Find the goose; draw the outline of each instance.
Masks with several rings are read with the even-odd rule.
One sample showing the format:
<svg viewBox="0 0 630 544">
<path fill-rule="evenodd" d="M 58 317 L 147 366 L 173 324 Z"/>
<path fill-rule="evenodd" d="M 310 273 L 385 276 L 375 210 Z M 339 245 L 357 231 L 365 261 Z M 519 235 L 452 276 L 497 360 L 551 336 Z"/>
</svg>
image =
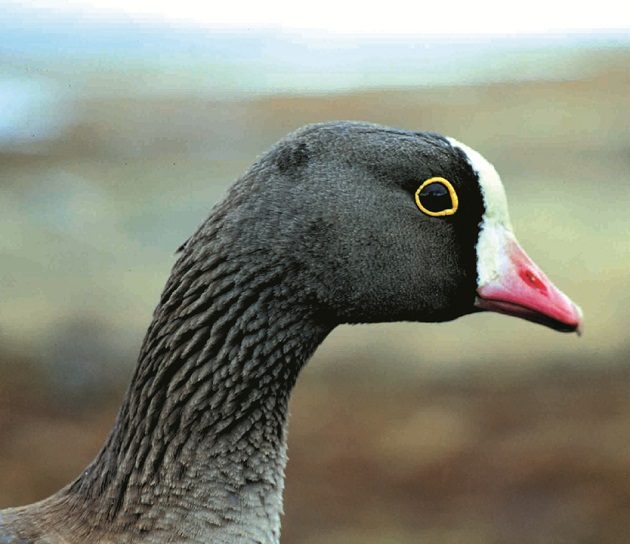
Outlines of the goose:
<svg viewBox="0 0 630 544">
<path fill-rule="evenodd" d="M 137 365 L 111 433 L 93 462 L 69 485 L 39 503 L 0 511 L 0 544 L 149 543 L 279 543 L 287 432 L 287 403 L 298 374 L 316 348 L 337 325 L 396 321 L 441 322 L 481 311 L 495 311 L 529 320 L 563 332 L 580 332 L 582 311 L 545 276 L 519 245 L 511 227 L 504 188 L 496 170 L 481 154 L 456 140 L 431 132 L 417 132 L 358 122 L 341 121 L 308 125 L 290 134 L 261 156 L 235 183 L 203 224 L 181 247 L 141 347 Z"/>
</svg>

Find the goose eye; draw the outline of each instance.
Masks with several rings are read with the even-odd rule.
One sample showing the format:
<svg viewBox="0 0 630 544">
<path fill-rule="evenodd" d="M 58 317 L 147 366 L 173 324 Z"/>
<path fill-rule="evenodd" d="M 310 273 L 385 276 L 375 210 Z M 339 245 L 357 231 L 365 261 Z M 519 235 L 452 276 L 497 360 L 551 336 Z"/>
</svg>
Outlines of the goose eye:
<svg viewBox="0 0 630 544">
<path fill-rule="evenodd" d="M 415 193 L 415 200 L 417 205 L 422 212 L 428 215 L 437 217 L 442 216 L 452 215 L 457 211 L 458 205 L 458 198 L 454 188 L 448 180 L 440 177 L 433 177 L 422 183 Z"/>
</svg>

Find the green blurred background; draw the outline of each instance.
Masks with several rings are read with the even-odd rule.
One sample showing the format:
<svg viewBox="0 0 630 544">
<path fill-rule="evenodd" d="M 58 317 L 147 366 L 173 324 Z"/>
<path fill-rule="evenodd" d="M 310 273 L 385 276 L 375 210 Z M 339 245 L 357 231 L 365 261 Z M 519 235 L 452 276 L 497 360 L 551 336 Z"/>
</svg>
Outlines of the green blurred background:
<svg viewBox="0 0 630 544">
<path fill-rule="evenodd" d="M 481 151 L 503 175 L 516 233 L 529 254 L 585 311 L 585 330 L 582 339 L 498 315 L 474 315 L 444 325 L 402 324 L 340 327 L 321 347 L 301 377 L 293 397 L 283 543 L 516 543 L 628 543 L 630 532 L 630 343 L 625 329 L 630 321 L 630 217 L 630 36 L 626 33 L 408 39 L 351 38 L 281 31 L 219 32 L 178 25 L 112 20 L 83 20 L 10 9 L 0 15 L 0 460 L 0 508 L 44 498 L 75 476 L 98 450 L 111 425 L 154 306 L 174 260 L 174 252 L 243 170 L 279 137 L 305 123 L 336 119 L 354 119 L 448 134 Z"/>
</svg>

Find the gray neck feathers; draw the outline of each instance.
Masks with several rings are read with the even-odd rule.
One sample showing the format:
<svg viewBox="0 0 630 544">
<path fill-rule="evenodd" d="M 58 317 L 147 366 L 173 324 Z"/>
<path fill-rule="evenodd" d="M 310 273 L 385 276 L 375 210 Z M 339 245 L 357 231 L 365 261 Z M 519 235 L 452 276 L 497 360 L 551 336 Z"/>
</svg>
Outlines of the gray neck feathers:
<svg viewBox="0 0 630 544">
<path fill-rule="evenodd" d="M 112 433 L 97 458 L 75 482 L 63 491 L 63 502 L 74 506 L 94 532 L 128 534 L 133 542 L 162 542 L 177 533 L 179 542 L 278 542 L 285 462 L 287 406 L 289 395 L 301 367 L 330 330 L 311 315 L 288 271 L 269 254 L 238 250 L 216 240 L 222 214 L 220 207 L 206 225 L 186 244 L 166 286 L 141 350 L 138 365 Z"/>
</svg>

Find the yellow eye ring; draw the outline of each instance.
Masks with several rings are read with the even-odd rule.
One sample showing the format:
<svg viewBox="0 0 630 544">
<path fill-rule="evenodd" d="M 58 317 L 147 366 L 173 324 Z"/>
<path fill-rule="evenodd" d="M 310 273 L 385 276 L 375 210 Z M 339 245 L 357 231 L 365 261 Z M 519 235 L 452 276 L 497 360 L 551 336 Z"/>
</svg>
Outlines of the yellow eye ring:
<svg viewBox="0 0 630 544">
<path fill-rule="evenodd" d="M 459 206 L 459 202 L 457 194 L 452 184 L 444 178 L 440 177 L 432 177 L 423 182 L 415 192 L 415 200 L 416 204 L 421 211 L 427 215 L 434 217 L 441 217 L 455 214 Z M 447 189 L 451 202 L 451 207 L 437 211 L 429 210 L 422 202 L 421 195 L 421 191 L 429 185 L 435 183 L 439 183 Z"/>
</svg>

